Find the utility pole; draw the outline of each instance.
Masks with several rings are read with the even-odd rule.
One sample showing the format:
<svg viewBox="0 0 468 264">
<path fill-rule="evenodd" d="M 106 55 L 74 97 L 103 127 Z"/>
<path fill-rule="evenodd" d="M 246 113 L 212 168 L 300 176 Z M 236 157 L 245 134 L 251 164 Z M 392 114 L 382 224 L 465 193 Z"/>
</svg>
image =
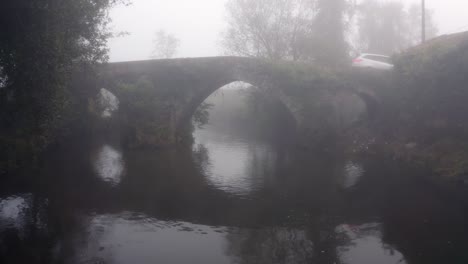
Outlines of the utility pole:
<svg viewBox="0 0 468 264">
<path fill-rule="evenodd" d="M 425 0 L 422 0 L 422 36 L 422 42 L 423 44 L 426 40 L 426 15 Z"/>
</svg>

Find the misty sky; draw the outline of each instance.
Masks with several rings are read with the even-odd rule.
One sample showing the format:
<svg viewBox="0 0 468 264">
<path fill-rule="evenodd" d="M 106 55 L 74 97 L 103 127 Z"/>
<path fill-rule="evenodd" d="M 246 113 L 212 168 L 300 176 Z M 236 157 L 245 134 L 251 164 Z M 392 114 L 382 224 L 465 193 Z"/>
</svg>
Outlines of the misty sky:
<svg viewBox="0 0 468 264">
<path fill-rule="evenodd" d="M 177 36 L 181 42 L 177 57 L 196 57 L 221 55 L 222 51 L 219 47 L 220 33 L 225 27 L 225 4 L 228 0 L 131 0 L 133 4 L 126 7 L 122 6 L 114 8 L 111 13 L 113 31 L 118 32 L 124 31 L 130 33 L 130 35 L 109 40 L 110 56 L 110 61 L 117 61 L 140 60 L 148 59 L 151 53 L 154 35 L 157 30 L 163 29 Z M 435 19 L 439 26 L 441 34 L 451 33 L 468 30 L 468 0 L 426 0 L 426 5 L 435 12 Z M 421 2 L 419 0 L 401 0 L 408 4 Z"/>
</svg>

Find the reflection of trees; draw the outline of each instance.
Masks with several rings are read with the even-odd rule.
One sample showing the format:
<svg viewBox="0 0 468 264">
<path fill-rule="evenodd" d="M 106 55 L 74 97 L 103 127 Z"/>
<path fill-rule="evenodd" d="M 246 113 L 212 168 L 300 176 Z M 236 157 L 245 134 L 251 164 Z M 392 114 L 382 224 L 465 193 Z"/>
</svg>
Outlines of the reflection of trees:
<svg viewBox="0 0 468 264">
<path fill-rule="evenodd" d="M 206 102 L 203 102 L 195 111 L 192 118 L 192 125 L 199 129 L 203 128 L 209 121 L 209 116 L 210 112 L 209 111 L 213 106 L 214 105 Z"/>
<path fill-rule="evenodd" d="M 236 263 L 246 264 L 257 263 L 261 264 L 292 263 L 339 263 L 336 248 L 338 246 L 333 224 L 328 226 L 324 225 L 315 226 L 313 225 L 300 229 L 292 227 L 268 227 L 257 229 L 244 229 L 237 232 L 227 235 L 228 246 L 227 253 L 235 259 Z"/>
<path fill-rule="evenodd" d="M 84 208 L 88 210 L 109 201 L 110 193 L 116 191 L 110 186 L 95 175 L 89 159 L 89 145 L 80 141 L 77 148 L 66 148 L 66 155 L 61 151 L 50 155 L 39 175 L 33 174 L 35 178 L 3 179 L 1 184 L 9 182 L 8 194 L 1 195 L 7 198 L 11 192 L 24 199 L 24 205 L 19 215 L 14 220 L 15 225 L 9 227 L 6 220 L 0 218 L 0 263 L 70 263 L 71 260 L 78 259 L 80 247 L 88 241 L 87 229 L 91 218 L 86 215 L 80 210 Z M 93 243 L 99 243 L 98 234 L 93 234 L 95 239 Z"/>
<path fill-rule="evenodd" d="M 368 160 L 364 163 L 365 173 L 352 191 L 346 195 L 347 203 L 346 218 L 358 223 L 363 223 L 377 219 L 382 222 L 382 238 L 383 242 L 403 254 L 407 263 L 424 264 L 453 263 L 468 263 L 468 255 L 466 249 L 468 242 L 468 233 L 466 229 L 466 221 L 467 217 L 466 208 L 444 190 L 440 189 L 425 181 L 421 176 L 421 172 L 404 166 L 399 163 L 376 158 Z"/>
<path fill-rule="evenodd" d="M 307 237 L 305 231 L 276 227 L 266 227 L 268 228 L 243 230 L 227 235 L 227 240 L 229 241 L 228 252 L 236 261 L 236 263 L 249 264 L 253 263 L 257 264 L 292 263 L 309 263 L 313 258 L 314 252 L 312 243 Z"/>
<path fill-rule="evenodd" d="M 17 225 L 4 227 L 3 224 L 4 219 L 1 218 L 0 227 L 0 263 L 62 263 L 66 260 L 72 258 L 75 254 L 76 246 L 74 242 L 81 236 L 85 235 L 82 227 L 87 225 L 79 219 L 68 209 L 60 206 L 56 200 L 46 198 L 36 194 L 31 194 L 24 199 L 25 203 L 20 213 L 14 221 Z"/>
<path fill-rule="evenodd" d="M 338 219 L 334 219 L 331 215 L 324 215 L 316 218 L 314 222 L 308 229 L 308 236 L 314 243 L 314 261 L 311 263 L 340 263 L 338 253 L 336 249 L 339 245 L 340 242 L 337 237 L 335 231 Z"/>
<path fill-rule="evenodd" d="M 340 263 L 336 249 L 341 243 L 335 233 L 335 228 L 341 222 L 336 218 L 339 199 L 333 189 L 333 177 L 322 177 L 322 175 L 333 175 L 333 159 L 322 158 L 312 159 L 310 155 L 292 154 L 285 149 L 279 149 L 285 153 L 261 158 L 253 158 L 250 170 L 259 173 L 269 174 L 270 182 L 263 184 L 264 190 L 260 190 L 262 199 L 268 199 L 272 207 L 258 207 L 256 211 L 251 212 L 250 218 L 255 223 L 265 215 L 270 216 L 269 227 L 254 229 L 244 229 L 236 233 L 227 235 L 227 251 L 237 263 L 247 264 L 256 263 Z M 288 199 L 281 199 L 287 195 Z"/>
<path fill-rule="evenodd" d="M 50 247 L 49 243 L 38 243 L 40 240 L 46 238 L 46 230 L 39 228 L 37 224 L 43 220 L 44 215 L 42 210 L 40 210 L 41 206 L 40 201 L 32 195 L 26 195 L 22 197 L 16 197 L 16 200 L 22 200 L 20 203 L 16 204 L 16 209 L 19 210 L 17 215 L 6 223 L 7 219 L 0 219 L 2 221 L 0 225 L 0 263 L 20 263 L 37 262 L 42 259 L 50 259 L 50 254 L 43 255 L 43 251 L 50 252 Z"/>
<path fill-rule="evenodd" d="M 409 263 L 422 263 L 427 264 L 450 263 L 457 264 L 468 263 L 468 253 L 465 246 L 468 245 L 468 233 L 466 227 L 466 220 L 468 216 L 465 207 L 452 197 L 448 199 L 439 194 L 434 194 L 439 191 L 435 189 L 417 188 L 411 187 L 401 189 L 398 194 L 400 197 L 389 197 L 394 206 L 385 208 L 384 217 L 384 240 L 393 245 L 404 254 Z"/>
<path fill-rule="evenodd" d="M 194 149 L 188 149 L 154 152 L 129 152 L 125 155 L 128 177 L 124 177 L 118 186 L 113 189 L 84 169 L 84 164 L 73 160 L 64 165 L 68 170 L 60 170 L 56 178 L 41 178 L 41 184 L 24 196 L 25 205 L 20 214 L 19 225 L 5 225 L 6 221 L 0 218 L 0 263 L 68 263 L 75 260 L 88 261 L 87 257 L 102 256 L 99 245 L 106 233 L 89 227 L 94 226 L 93 217 L 84 216 L 82 211 L 96 211 L 100 214 L 109 214 L 125 211 L 139 212 L 153 218 L 188 221 L 205 225 L 236 226 L 239 231 L 226 234 L 227 247 L 226 251 L 236 263 L 313 263 L 320 264 L 341 263 L 338 255 L 345 250 L 352 250 L 355 246 L 353 238 L 336 232 L 336 227 L 344 223 L 350 223 L 360 227 L 355 237 L 380 236 L 382 231 L 384 245 L 387 249 L 401 252 L 410 264 L 468 263 L 468 256 L 464 248 L 468 243 L 468 237 L 465 226 L 466 212 L 451 200 L 441 198 L 431 189 L 403 173 L 402 169 L 392 164 L 383 165 L 374 161 L 370 164 L 363 162 L 362 176 L 353 188 L 337 191 L 335 178 L 343 174 L 345 163 L 335 157 L 313 156 L 309 153 L 290 153 L 285 148 L 283 156 L 274 151 L 267 155 L 254 146 L 249 151 L 252 160 L 247 172 L 254 177 L 266 177 L 270 181 L 260 184 L 261 188 L 244 200 L 208 186 L 203 170 L 210 166 L 208 149 L 202 145 Z M 374 226 L 363 227 L 362 223 L 381 222 L 377 236 Z M 80 168 L 75 168 L 69 163 L 77 163 Z M 14 193 L 26 193 L 23 189 Z M 86 256 L 81 258 L 79 254 L 84 252 Z"/>
<path fill-rule="evenodd" d="M 193 150 L 193 157 L 194 165 L 199 169 L 201 173 L 206 174 L 210 165 L 209 153 L 208 149 L 205 145 L 201 144 L 198 144 Z"/>
<path fill-rule="evenodd" d="M 264 187 L 264 184 L 268 181 L 270 177 L 274 176 L 276 170 L 274 170 L 277 159 L 276 153 L 271 149 L 267 146 L 249 145 L 246 150 L 248 156 L 247 163 L 245 167 L 245 174 L 248 178 L 250 187 L 256 188 L 260 186 Z"/>
<path fill-rule="evenodd" d="M 402 264 L 406 263 L 404 258 L 402 258 L 400 253 L 396 251 L 394 247 L 382 241 L 382 226 L 378 223 L 366 223 L 368 224 L 356 225 L 351 225 L 345 224 L 338 226 L 336 230 L 338 239 L 340 241 L 337 248 L 337 252 L 342 262 L 348 263 L 351 259 L 351 263 L 358 263 L 363 262 L 367 263 L 366 259 L 369 259 L 364 249 L 371 250 L 368 255 L 376 255 L 381 254 L 382 258 L 388 258 L 397 261 Z M 388 260 L 386 263 L 393 262 Z"/>
</svg>

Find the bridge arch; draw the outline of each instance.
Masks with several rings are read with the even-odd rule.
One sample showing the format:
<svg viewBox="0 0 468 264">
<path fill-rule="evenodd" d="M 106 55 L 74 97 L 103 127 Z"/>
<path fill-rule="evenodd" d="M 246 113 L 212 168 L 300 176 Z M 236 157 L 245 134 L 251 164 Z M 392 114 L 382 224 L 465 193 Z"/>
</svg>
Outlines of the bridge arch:
<svg viewBox="0 0 468 264">
<path fill-rule="evenodd" d="M 288 106 L 287 99 L 276 92 L 272 91 L 271 87 L 265 86 L 259 86 L 265 84 L 265 82 L 248 81 L 248 78 L 233 78 L 227 80 L 223 83 L 218 86 L 207 87 L 207 89 L 205 89 L 200 93 L 195 95 L 186 101 L 186 105 L 181 108 L 179 115 L 177 119 L 176 130 L 179 133 L 186 133 L 190 132 L 191 124 L 192 119 L 199 106 L 203 104 L 208 97 L 220 90 L 228 86 L 233 84 L 237 84 L 241 83 L 245 85 L 250 85 L 251 87 L 260 91 L 262 95 L 266 96 L 268 101 L 273 101 L 279 105 L 282 109 L 281 110 L 286 113 L 293 122 L 294 126 L 297 127 L 298 117 L 294 111 Z M 186 135 L 180 135 L 181 137 Z"/>
<path fill-rule="evenodd" d="M 121 109 L 128 109 L 125 120 L 129 121 L 126 127 L 134 134 L 136 145 L 155 145 L 175 143 L 191 131 L 191 119 L 198 106 L 212 93 L 227 84 L 238 81 L 246 82 L 264 91 L 266 95 L 276 98 L 284 105 L 295 121 L 298 129 L 313 137 L 330 134 L 324 128 L 330 127 L 330 120 L 326 120 L 333 110 L 333 99 L 339 94 L 354 94 L 360 97 L 366 104 L 368 113 L 372 113 L 378 103 L 376 89 L 381 78 L 375 78 L 377 85 L 372 82 L 365 86 L 361 85 L 363 78 L 356 78 L 349 69 L 327 69 L 312 65 L 302 65 L 289 62 L 273 62 L 254 58 L 232 57 L 213 57 L 211 58 L 197 58 L 139 61 L 133 62 L 113 63 L 106 66 L 104 80 L 101 86 L 107 88 L 123 100 Z M 137 100 L 147 103 L 147 108 L 131 105 Z M 141 81 L 143 76 L 144 85 L 134 85 Z M 157 114 L 147 115 L 152 111 L 157 111 Z M 155 103 L 148 102 L 154 99 Z"/>
</svg>

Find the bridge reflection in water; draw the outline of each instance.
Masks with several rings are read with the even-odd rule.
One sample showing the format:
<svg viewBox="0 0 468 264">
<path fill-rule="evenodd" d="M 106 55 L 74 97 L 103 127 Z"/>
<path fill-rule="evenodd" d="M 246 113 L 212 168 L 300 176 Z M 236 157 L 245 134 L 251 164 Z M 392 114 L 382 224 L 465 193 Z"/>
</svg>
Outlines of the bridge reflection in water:
<svg viewBox="0 0 468 264">
<path fill-rule="evenodd" d="M 468 239 L 463 220 L 466 215 L 457 204 L 438 197 L 429 185 L 421 184 L 412 174 L 418 173 L 398 164 L 381 158 L 352 160 L 332 155 L 317 155 L 293 150 L 275 142 L 221 135 L 206 130 L 195 132 L 195 147 L 156 151 L 122 151 L 118 143 L 108 141 L 82 144 L 51 156 L 39 175 L 34 175 L 34 183 L 25 184 L 19 180 L 3 179 L 0 195 L 0 259 L 2 263 L 265 263 L 347 263 L 351 264 L 400 263 L 466 263 Z"/>
</svg>

